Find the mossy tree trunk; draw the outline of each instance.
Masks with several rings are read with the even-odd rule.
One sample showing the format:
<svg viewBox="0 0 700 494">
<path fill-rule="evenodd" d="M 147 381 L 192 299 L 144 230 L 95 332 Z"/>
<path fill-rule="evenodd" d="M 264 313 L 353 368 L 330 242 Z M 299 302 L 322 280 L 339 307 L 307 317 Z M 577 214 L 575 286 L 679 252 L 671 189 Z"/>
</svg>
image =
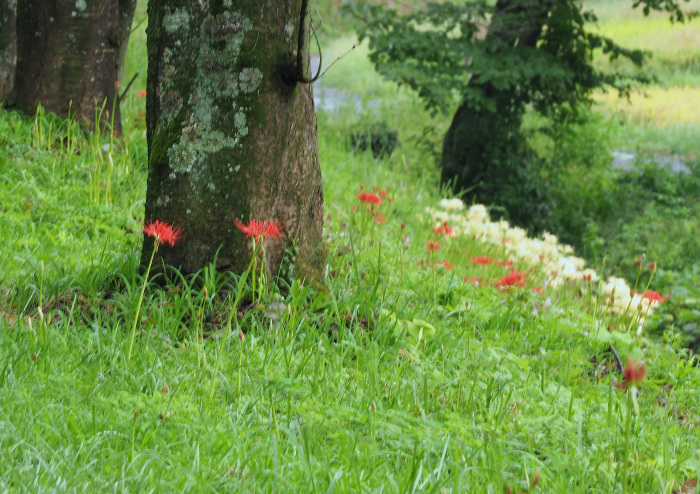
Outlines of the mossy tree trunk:
<svg viewBox="0 0 700 494">
<path fill-rule="evenodd" d="M 185 238 L 173 247 L 166 245 L 158 250 L 159 261 L 190 274 L 216 259 L 218 269 L 242 272 L 250 261 L 252 242 L 233 226 L 236 217 L 247 224 L 251 219 L 280 221 L 284 229 L 280 240 L 266 239 L 266 268 L 270 274 L 277 275 L 286 249 L 297 243 L 296 277 L 319 281 L 326 258 L 321 238 L 323 197 L 317 146 L 316 121 L 310 84 L 297 82 L 308 78 L 308 19 L 300 20 L 307 1 L 297 0 L 211 0 L 207 2 L 149 0 L 147 130 L 150 161 L 145 219 L 166 221 L 184 228 Z M 143 255 L 146 262 L 151 253 L 153 239 L 145 238 Z M 302 56 L 297 58 L 300 42 Z M 296 67 L 299 59 L 304 69 Z"/>
<path fill-rule="evenodd" d="M 4 100 L 10 92 L 13 84 L 16 61 L 16 0 L 0 0 L 0 100 Z"/>
<path fill-rule="evenodd" d="M 17 0 L 17 63 L 13 88 L 8 99 L 8 106 L 29 113 L 36 111 L 37 105 L 41 103 L 46 110 L 64 116 L 70 111 L 79 119 L 88 122 L 94 121 L 96 105 L 99 109 L 106 100 L 102 118 L 104 122 L 113 122 L 115 131 L 121 134 L 121 122 L 118 99 L 118 81 L 126 50 L 137 0 Z"/>
</svg>

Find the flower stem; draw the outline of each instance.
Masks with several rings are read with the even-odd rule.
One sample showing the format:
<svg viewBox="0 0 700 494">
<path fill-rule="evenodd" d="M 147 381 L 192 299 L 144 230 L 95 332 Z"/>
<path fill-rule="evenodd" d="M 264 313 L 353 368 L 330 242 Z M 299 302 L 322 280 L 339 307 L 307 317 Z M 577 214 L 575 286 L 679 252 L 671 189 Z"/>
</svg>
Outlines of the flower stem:
<svg viewBox="0 0 700 494">
<path fill-rule="evenodd" d="M 242 362 L 243 346 L 243 340 L 241 340 L 239 348 L 239 355 L 238 376 L 238 397 L 240 400 L 241 394 L 241 382 L 242 378 L 241 373 Z"/>
<path fill-rule="evenodd" d="M 253 269 L 252 284 L 252 288 L 253 298 L 255 297 L 256 289 L 256 283 L 257 261 L 257 253 L 258 245 L 257 238 L 253 236 L 253 250 L 252 261 Z"/>
<path fill-rule="evenodd" d="M 224 347 L 231 327 L 232 321 L 243 293 L 243 289 L 248 276 L 254 264 L 255 258 L 255 254 L 248 268 L 242 277 L 239 281 L 237 293 L 236 297 L 231 308 L 220 346 L 213 374 L 209 398 L 211 402 L 215 389 L 218 372 L 220 365 Z M 255 279 L 255 275 L 253 275 L 253 280 Z"/>
<path fill-rule="evenodd" d="M 207 299 L 206 295 L 203 298 L 198 317 L 198 322 L 195 334 L 196 343 L 197 347 L 198 364 L 198 368 L 201 368 L 201 365 L 204 360 L 204 340 L 203 336 L 204 316 L 204 308 L 206 304 Z"/>
<path fill-rule="evenodd" d="M 434 263 L 434 253 L 431 249 L 430 256 L 430 266 L 432 269 L 433 292 L 433 299 L 432 310 L 434 310 L 436 305 L 436 275 L 435 271 L 436 271 Z"/>
<path fill-rule="evenodd" d="M 630 441 L 632 417 L 632 395 L 628 393 L 628 397 L 627 416 L 625 426 L 625 432 L 623 456 L 622 460 L 623 488 L 623 492 L 628 492 L 628 457 L 630 453 Z"/>
<path fill-rule="evenodd" d="M 148 265 L 137 306 L 136 312 L 132 329 L 130 337 L 130 342 L 126 357 L 127 363 L 130 361 L 134 341 L 135 333 L 143 298 L 144 296 L 146 285 L 147 284 L 153 260 L 159 244 L 157 238 L 154 242 L 154 246 L 150 260 Z"/>
<path fill-rule="evenodd" d="M 260 241 L 260 246 L 262 250 L 262 259 L 260 271 L 259 287 L 258 292 L 258 301 L 259 303 L 262 299 L 263 286 L 266 284 L 265 275 L 265 247 L 263 243 L 263 238 Z"/>
</svg>

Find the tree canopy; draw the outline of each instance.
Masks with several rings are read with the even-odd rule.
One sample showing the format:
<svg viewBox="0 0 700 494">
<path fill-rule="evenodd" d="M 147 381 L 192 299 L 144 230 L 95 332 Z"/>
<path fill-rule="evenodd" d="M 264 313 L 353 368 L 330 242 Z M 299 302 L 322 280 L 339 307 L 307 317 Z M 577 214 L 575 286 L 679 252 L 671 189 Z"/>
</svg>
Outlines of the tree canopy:
<svg viewBox="0 0 700 494">
<path fill-rule="evenodd" d="M 494 99 L 480 87 L 489 82 L 496 90 L 509 92 L 512 106 L 533 103 L 538 111 L 550 114 L 586 101 L 593 89 L 607 86 L 626 92 L 635 80 L 645 82 L 644 78 L 596 69 L 591 62 L 597 49 L 612 60 L 625 58 L 641 67 L 649 53 L 622 47 L 613 40 L 589 29 L 597 20 L 595 13 L 575 0 L 513 0 L 428 3 L 425 8 L 402 15 L 399 11 L 360 0 L 344 8 L 362 21 L 358 25 L 359 39 L 369 39 L 370 57 L 379 72 L 389 79 L 408 86 L 417 91 L 428 107 L 446 112 L 454 105 L 455 93 L 475 107 L 496 110 Z M 672 21 L 683 22 L 697 16 L 698 12 L 684 9 L 679 1 L 672 0 L 635 0 L 632 7 L 641 7 L 646 15 L 652 10 L 667 11 Z"/>
</svg>

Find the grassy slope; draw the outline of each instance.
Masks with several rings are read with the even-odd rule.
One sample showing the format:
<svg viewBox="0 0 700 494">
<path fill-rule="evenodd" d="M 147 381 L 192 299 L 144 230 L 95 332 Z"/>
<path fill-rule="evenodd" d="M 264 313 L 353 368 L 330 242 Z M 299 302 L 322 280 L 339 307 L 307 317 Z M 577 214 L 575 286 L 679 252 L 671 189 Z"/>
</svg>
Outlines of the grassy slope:
<svg viewBox="0 0 700 494">
<path fill-rule="evenodd" d="M 700 120 L 695 103 L 698 96 L 698 23 L 672 24 L 665 15 L 656 13 L 645 17 L 626 0 L 613 2 L 597 1 L 586 2 L 599 16 L 598 30 L 625 46 L 653 51 L 647 69 L 658 78 L 658 82 L 632 94 L 630 103 L 613 93 L 598 93 L 589 122 L 581 126 L 573 125 L 568 133 L 556 140 L 537 133 L 532 143 L 554 167 L 566 168 L 560 173 L 559 206 L 554 213 L 558 220 L 561 235 L 581 249 L 580 254 L 598 264 L 605 259 L 617 275 L 634 279 L 637 270 L 630 262 L 644 252 L 652 259 L 657 259 L 664 273 L 657 278 L 659 291 L 675 294 L 657 325 L 660 334 L 666 329 L 681 330 L 687 343 L 695 349 L 700 348 L 700 332 L 697 321 L 700 310 L 698 279 L 697 216 L 700 209 L 700 179 L 697 163 L 691 177 L 669 175 L 653 166 L 643 166 L 641 173 L 623 173 L 610 169 L 611 149 L 638 151 L 641 163 L 657 155 L 679 155 L 696 163 L 700 148 L 697 137 Z M 382 117 L 387 119 L 404 142 L 418 137 L 433 158 L 437 156 L 451 115 L 431 117 L 419 107 L 411 93 L 383 80 L 373 69 L 367 58 L 367 48 L 364 43 L 346 55 L 328 71 L 323 80 L 326 85 L 364 96 L 372 104 L 378 100 L 396 111 L 383 110 Z M 354 37 L 345 35 L 322 40 L 324 60 L 333 60 L 353 47 Z M 324 15 L 324 24 L 332 27 L 331 32 L 341 32 L 349 25 L 346 19 L 333 17 L 320 1 Z M 345 120 L 363 122 L 378 118 L 370 107 L 361 116 L 352 115 Z M 613 69 L 601 56 L 594 61 L 598 66 Z M 632 67 L 622 64 L 614 70 L 630 71 Z M 700 4 L 694 0 L 687 5 L 696 9 Z M 527 124 L 537 128 L 538 123 L 530 118 Z"/>
<path fill-rule="evenodd" d="M 111 181 L 96 176 L 102 143 L 80 142 L 81 156 L 52 147 L 54 139 L 39 139 L 31 121 L 3 112 L 0 121 L 11 143 L 0 148 L 2 209 L 0 260 L 6 273 L 0 338 L 0 446 L 5 455 L 0 470 L 1 490 L 66 491 L 99 487 L 118 490 L 335 491 L 500 491 L 505 483 L 525 489 L 539 471 L 542 492 L 670 491 L 700 471 L 697 434 L 700 376 L 667 342 L 662 344 L 596 329 L 593 318 L 580 310 L 592 302 L 573 288 L 534 295 L 528 288 L 507 293 L 490 286 L 463 284 L 464 275 L 497 278 L 505 271 L 470 264 L 473 255 L 503 255 L 468 238 L 456 237 L 430 259 L 424 244 L 435 236 L 423 209 L 439 200 L 435 173 L 423 164 L 428 160 L 408 143 L 386 163 L 346 151 L 344 135 L 348 118 L 321 116 L 319 143 L 324 176 L 329 250 L 329 295 L 318 295 L 296 285 L 284 298 L 287 309 L 279 326 L 268 309 L 249 309 L 238 322 L 247 336 L 228 340 L 213 401 L 209 396 L 222 319 L 227 314 L 226 287 L 235 281 L 207 274 L 207 298 L 200 286 L 148 290 L 134 359 L 127 366 L 124 355 L 141 283 L 135 271 L 145 178 L 142 101 L 136 98 L 138 83 L 127 102 L 126 144 L 114 151 L 115 171 Z M 606 367 L 615 360 L 606 350 L 612 342 L 623 358 L 645 359 L 649 367 L 640 393 L 641 416 L 629 423 L 628 395 L 615 384 L 622 377 Z M 361 184 L 387 188 L 393 201 L 381 205 L 386 222 L 378 225 L 354 210 Z M 418 343 L 381 315 L 384 308 L 406 320 L 425 319 L 436 328 Z M 390 105 L 382 113 L 405 130 L 426 119 L 418 107 L 410 107 L 414 121 Z M 143 29 L 132 39 L 131 68 L 144 65 Z M 193 342 L 200 312 L 211 336 L 203 349 Z M 451 271 L 427 269 L 419 264 L 439 259 L 451 261 Z M 532 310 L 549 297 L 556 307 Z M 103 283 L 114 272 L 117 292 Z M 401 234 L 410 236 L 408 251 L 402 250 Z M 98 182 L 101 200 L 87 192 Z M 531 273 L 530 280 L 542 284 L 543 274 Z M 108 183 L 114 201 L 104 201 Z M 41 298 L 45 318 L 34 308 Z"/>
</svg>

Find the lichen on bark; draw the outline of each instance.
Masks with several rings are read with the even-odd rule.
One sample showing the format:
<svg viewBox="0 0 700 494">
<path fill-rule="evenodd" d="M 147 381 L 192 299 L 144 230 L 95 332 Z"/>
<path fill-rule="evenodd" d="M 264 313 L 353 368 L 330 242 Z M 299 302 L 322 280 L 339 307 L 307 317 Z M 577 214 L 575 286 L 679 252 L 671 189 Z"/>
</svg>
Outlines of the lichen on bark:
<svg viewBox="0 0 700 494">
<path fill-rule="evenodd" d="M 211 191 L 216 173 L 211 173 L 212 156 L 226 148 L 234 149 L 248 133 L 246 107 L 240 105 L 236 98 L 241 92 L 252 93 L 260 84 L 263 75 L 256 67 L 244 67 L 238 71 L 240 50 L 245 36 L 252 28 L 252 22 L 238 12 L 224 12 L 216 15 L 208 14 L 201 23 L 197 33 L 191 33 L 190 46 L 195 46 L 197 55 L 194 61 L 194 74 L 191 93 L 185 106 L 181 136 L 167 151 L 170 166 L 173 172 L 190 174 L 190 180 L 199 186 L 192 187 L 191 191 L 196 196 L 204 190 Z M 183 108 L 183 98 L 175 89 L 171 74 L 175 68 L 172 64 L 176 61 L 183 63 L 174 53 L 187 48 L 174 46 L 164 53 L 161 77 L 160 99 L 162 114 L 168 119 L 175 119 Z M 163 27 L 170 34 L 186 28 L 192 16 L 183 8 L 168 12 L 163 20 Z M 230 128 L 218 124 L 225 121 L 234 123 Z"/>
</svg>

